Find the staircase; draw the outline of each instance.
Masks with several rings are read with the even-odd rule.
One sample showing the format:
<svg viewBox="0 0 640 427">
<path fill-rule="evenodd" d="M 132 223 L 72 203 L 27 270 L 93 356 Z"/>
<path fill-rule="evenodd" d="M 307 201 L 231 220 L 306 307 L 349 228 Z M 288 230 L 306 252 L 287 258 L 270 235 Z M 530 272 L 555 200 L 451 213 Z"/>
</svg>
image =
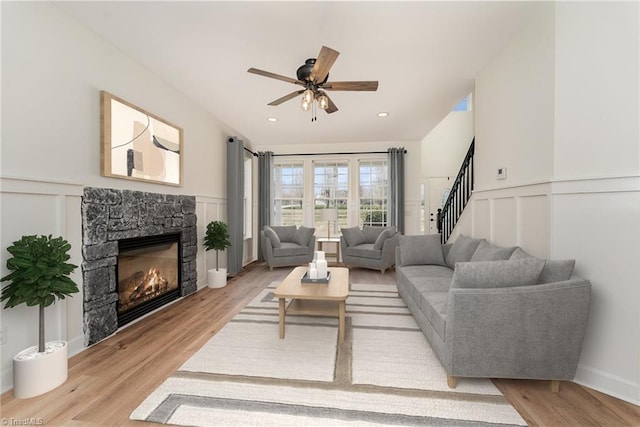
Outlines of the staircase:
<svg viewBox="0 0 640 427">
<path fill-rule="evenodd" d="M 438 209 L 437 220 L 437 227 L 438 231 L 441 235 L 441 242 L 446 243 L 472 194 L 474 185 L 473 163 L 475 138 L 472 141 L 455 180 L 450 191 L 450 193 L 442 209 Z"/>
</svg>

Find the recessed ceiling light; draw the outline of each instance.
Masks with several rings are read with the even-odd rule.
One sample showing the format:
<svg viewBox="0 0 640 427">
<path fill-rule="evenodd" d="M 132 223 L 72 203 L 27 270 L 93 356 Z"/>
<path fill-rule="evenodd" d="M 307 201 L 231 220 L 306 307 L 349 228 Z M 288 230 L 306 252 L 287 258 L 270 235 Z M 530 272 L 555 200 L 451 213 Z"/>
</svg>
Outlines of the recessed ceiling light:
<svg viewBox="0 0 640 427">
<path fill-rule="evenodd" d="M 379 117 L 385 117 L 389 116 L 389 113 L 387 112 L 380 112 L 376 115 Z"/>
<path fill-rule="evenodd" d="M 268 117 L 267 120 L 271 122 L 277 122 L 278 120 L 277 118 L 273 117 Z"/>
</svg>

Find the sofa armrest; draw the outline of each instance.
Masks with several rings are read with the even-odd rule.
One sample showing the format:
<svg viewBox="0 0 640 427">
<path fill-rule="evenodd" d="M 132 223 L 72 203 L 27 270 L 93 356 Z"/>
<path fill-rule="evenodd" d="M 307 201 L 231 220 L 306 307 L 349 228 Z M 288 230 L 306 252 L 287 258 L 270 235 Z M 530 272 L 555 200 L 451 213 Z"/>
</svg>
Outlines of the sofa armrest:
<svg viewBox="0 0 640 427">
<path fill-rule="evenodd" d="M 445 367 L 451 376 L 529 378 L 567 380 L 573 379 L 580 355 L 588 317 L 591 283 L 574 275 L 570 280 L 540 285 L 504 288 L 484 288 L 480 289 L 460 288 L 449 289 L 445 334 L 446 350 Z"/>
<path fill-rule="evenodd" d="M 260 231 L 260 239 L 262 247 L 262 251 L 264 259 L 268 262 L 273 259 L 273 249 L 271 241 L 268 236 L 265 235 L 264 231 Z"/>
<path fill-rule="evenodd" d="M 311 261 L 313 259 L 313 255 L 315 250 L 316 236 L 314 235 L 312 235 L 307 246 L 308 246 L 310 258 Z"/>
</svg>

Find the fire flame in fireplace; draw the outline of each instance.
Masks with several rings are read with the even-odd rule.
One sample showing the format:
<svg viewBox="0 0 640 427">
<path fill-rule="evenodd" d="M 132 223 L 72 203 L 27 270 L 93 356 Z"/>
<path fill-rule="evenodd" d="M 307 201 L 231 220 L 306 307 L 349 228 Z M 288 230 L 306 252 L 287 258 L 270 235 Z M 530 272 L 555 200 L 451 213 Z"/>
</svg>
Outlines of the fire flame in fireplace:
<svg viewBox="0 0 640 427">
<path fill-rule="evenodd" d="M 131 307 L 168 291 L 169 285 L 168 280 L 164 277 L 159 269 L 155 268 L 150 268 L 146 274 L 143 271 L 139 271 L 121 281 L 120 286 L 121 291 L 119 297 L 119 310 L 124 311 Z"/>
</svg>

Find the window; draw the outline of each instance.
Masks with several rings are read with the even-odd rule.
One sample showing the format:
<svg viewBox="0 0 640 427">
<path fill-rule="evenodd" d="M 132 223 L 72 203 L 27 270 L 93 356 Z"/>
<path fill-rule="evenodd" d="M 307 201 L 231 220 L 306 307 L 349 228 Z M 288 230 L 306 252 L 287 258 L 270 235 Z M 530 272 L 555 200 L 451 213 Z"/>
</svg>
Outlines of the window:
<svg viewBox="0 0 640 427">
<path fill-rule="evenodd" d="M 387 160 L 367 161 L 362 159 L 359 163 L 359 221 L 361 226 L 387 226 L 387 192 L 388 187 Z"/>
<path fill-rule="evenodd" d="M 283 163 L 274 165 L 274 212 L 273 225 L 299 225 L 303 224 L 304 173 L 304 166 L 302 162 L 297 163 Z"/>
<path fill-rule="evenodd" d="M 368 225 L 387 226 L 388 189 L 387 185 L 388 173 L 386 156 L 365 154 L 352 154 L 339 158 L 332 156 L 309 158 L 278 159 L 274 161 L 273 178 L 273 188 L 274 207 L 272 225 L 290 225 L 314 227 L 316 237 L 339 236 L 341 228 Z M 337 209 L 337 221 L 323 220 L 323 209 Z"/>
<path fill-rule="evenodd" d="M 452 111 L 457 112 L 463 111 L 462 112 L 472 111 L 472 94 L 469 94 L 456 105 L 452 110 Z"/>
<path fill-rule="evenodd" d="M 316 229 L 316 235 L 323 236 L 327 235 L 329 223 L 322 220 L 321 213 L 323 209 L 336 208 L 338 213 L 337 222 L 331 224 L 330 235 L 336 235 L 339 228 L 347 226 L 348 222 L 349 178 L 349 165 L 348 161 L 334 161 L 330 162 L 314 161 L 313 164 L 314 178 L 313 183 L 313 222 Z"/>
</svg>

